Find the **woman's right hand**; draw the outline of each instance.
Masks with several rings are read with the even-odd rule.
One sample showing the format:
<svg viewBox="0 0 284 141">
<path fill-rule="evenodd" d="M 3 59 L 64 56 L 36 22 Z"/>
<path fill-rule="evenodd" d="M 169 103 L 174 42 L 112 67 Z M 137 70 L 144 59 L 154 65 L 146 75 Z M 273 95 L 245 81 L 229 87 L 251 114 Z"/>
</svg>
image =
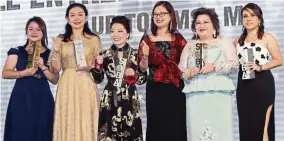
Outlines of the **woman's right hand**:
<svg viewBox="0 0 284 141">
<path fill-rule="evenodd" d="M 196 67 L 197 68 L 189 69 L 186 75 L 187 78 L 189 79 L 199 74 L 200 70 L 200 69 Z"/>
<path fill-rule="evenodd" d="M 38 68 L 28 68 L 24 70 L 22 74 L 21 72 L 21 75 L 26 76 L 32 76 L 36 73 L 37 69 Z"/>
<path fill-rule="evenodd" d="M 98 65 L 104 64 L 103 63 L 103 56 L 102 55 L 98 55 L 97 57 L 96 55 L 96 61 Z"/>
<path fill-rule="evenodd" d="M 52 48 L 55 52 L 59 52 L 60 50 L 60 44 L 56 43 L 56 38 L 52 37 L 53 43 L 53 47 Z"/>
<path fill-rule="evenodd" d="M 142 46 L 142 51 L 144 56 L 149 56 L 149 47 L 143 39 L 141 44 Z"/>
</svg>

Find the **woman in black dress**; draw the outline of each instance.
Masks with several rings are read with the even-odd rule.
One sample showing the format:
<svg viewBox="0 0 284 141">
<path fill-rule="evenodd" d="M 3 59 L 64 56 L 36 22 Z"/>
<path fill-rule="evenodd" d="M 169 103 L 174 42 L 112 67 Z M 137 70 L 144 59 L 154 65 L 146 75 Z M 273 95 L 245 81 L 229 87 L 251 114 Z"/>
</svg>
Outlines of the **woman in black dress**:
<svg viewBox="0 0 284 141">
<path fill-rule="evenodd" d="M 238 77 L 237 96 L 237 103 L 239 118 L 239 123 L 240 141 L 275 141 L 274 113 L 275 91 L 275 84 L 273 76 L 270 70 L 271 69 L 282 65 L 282 59 L 279 45 L 278 45 L 277 41 L 273 35 L 264 31 L 264 22 L 262 12 L 259 6 L 253 3 L 249 3 L 241 11 L 244 29 L 242 35 L 236 39 L 235 44 L 237 48 L 237 53 L 241 65 Z M 247 70 L 253 70 L 255 73 L 255 78 L 249 78 L 249 74 Z M 252 55 L 253 57 L 253 62 L 246 61 L 246 57 Z M 250 50 L 254 53 L 252 54 L 246 53 Z M 272 56 L 272 61 L 268 61 L 270 56 Z"/>
<path fill-rule="evenodd" d="M 130 20 L 123 16 L 118 16 L 113 18 L 110 25 L 111 29 L 111 37 L 113 44 L 110 48 L 100 53 L 100 55 L 96 57 L 95 69 L 91 70 L 94 77 L 94 79 L 100 83 L 104 77 L 104 73 L 106 73 L 107 79 L 108 81 L 106 85 L 101 98 L 99 116 L 99 126 L 98 141 L 109 141 L 113 140 L 122 141 L 143 141 L 142 127 L 140 106 L 140 102 L 138 93 L 135 84 L 144 84 L 146 81 L 146 73 L 142 73 L 139 69 L 137 63 L 138 54 L 137 49 L 133 49 L 127 42 L 129 38 L 131 29 L 130 24 Z"/>
<path fill-rule="evenodd" d="M 27 41 L 25 45 L 10 49 L 8 52 L 8 57 L 2 73 L 3 79 L 17 79 L 10 98 L 6 118 L 4 134 L 4 141 L 52 141 L 53 122 L 54 106 L 54 101 L 48 81 L 56 85 L 58 81 L 58 75 L 48 70 L 47 63 L 50 51 L 47 47 L 47 35 L 45 22 L 39 17 L 34 17 L 29 19 L 26 25 L 26 29 Z M 33 54 L 36 49 L 30 44 L 33 40 L 39 48 L 40 56 L 34 58 Z M 32 61 L 29 59 L 34 59 L 34 66 L 27 65 Z"/>
<path fill-rule="evenodd" d="M 151 30 L 146 33 L 142 38 L 139 48 L 139 57 L 138 62 L 142 70 L 145 71 L 149 68 L 149 75 L 147 79 L 146 92 L 147 127 L 146 137 L 146 141 L 187 141 L 186 122 L 186 113 L 185 94 L 180 91 L 185 87 L 181 78 L 182 73 L 179 69 L 177 64 L 179 64 L 181 53 L 187 41 L 184 38 L 176 29 L 176 19 L 174 9 L 170 3 L 166 1 L 161 1 L 156 3 L 152 11 Z"/>
</svg>

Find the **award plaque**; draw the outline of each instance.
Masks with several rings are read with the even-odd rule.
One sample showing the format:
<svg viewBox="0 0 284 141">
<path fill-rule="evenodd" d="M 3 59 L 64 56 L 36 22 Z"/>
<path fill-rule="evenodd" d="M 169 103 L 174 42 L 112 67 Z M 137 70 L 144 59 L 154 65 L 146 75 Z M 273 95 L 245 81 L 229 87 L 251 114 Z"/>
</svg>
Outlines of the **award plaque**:
<svg viewBox="0 0 284 141">
<path fill-rule="evenodd" d="M 246 68 L 243 64 L 242 66 L 243 74 L 242 79 L 254 79 L 255 77 L 255 71 L 253 71 L 250 69 L 246 69 Z M 243 51 L 245 51 L 244 58 L 245 56 L 245 60 L 246 64 L 248 62 L 254 62 L 254 58 L 253 55 L 254 57 L 253 53 L 253 49 L 251 48 L 249 48 Z"/>
<path fill-rule="evenodd" d="M 77 66 L 82 67 L 88 66 L 87 65 L 84 49 L 84 45 L 82 40 L 75 40 L 74 42 L 74 46 L 76 61 Z"/>
<path fill-rule="evenodd" d="M 196 43 L 196 44 L 195 48 L 196 47 L 194 55 L 195 55 L 195 64 L 197 68 L 202 69 L 204 65 L 203 58 L 204 60 L 207 49 L 207 44 L 205 43 Z"/>
</svg>

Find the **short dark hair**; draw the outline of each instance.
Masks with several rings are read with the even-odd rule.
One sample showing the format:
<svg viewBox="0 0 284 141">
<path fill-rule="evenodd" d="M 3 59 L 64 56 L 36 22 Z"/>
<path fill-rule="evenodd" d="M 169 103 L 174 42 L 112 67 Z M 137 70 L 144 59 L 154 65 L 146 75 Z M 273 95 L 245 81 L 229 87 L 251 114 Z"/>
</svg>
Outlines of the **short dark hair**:
<svg viewBox="0 0 284 141">
<path fill-rule="evenodd" d="M 151 26 L 151 31 L 154 36 L 156 36 L 157 30 L 157 26 L 155 24 L 153 18 L 154 20 L 154 16 L 153 16 L 155 8 L 161 5 L 168 11 L 171 17 L 171 20 L 168 26 L 168 30 L 172 33 L 174 33 L 177 27 L 176 17 L 174 9 L 172 5 L 167 1 L 160 1 L 156 3 L 152 11 Z"/>
<path fill-rule="evenodd" d="M 43 19 L 39 17 L 35 16 L 31 18 L 27 21 L 25 29 L 26 35 L 28 31 L 28 25 L 29 27 L 30 23 L 34 22 L 37 23 L 40 28 L 42 32 L 43 36 L 41 40 L 41 43 L 43 47 L 47 48 L 48 42 L 47 30 L 46 25 Z M 25 45 L 26 47 L 29 43 L 28 38 Z"/>
<path fill-rule="evenodd" d="M 131 30 L 130 20 L 125 16 L 115 16 L 114 18 L 113 16 L 111 23 L 110 24 L 110 28 L 112 28 L 113 24 L 118 23 L 123 25 L 126 30 L 128 34 L 130 34 Z M 130 35 L 129 35 L 128 39 L 129 39 Z"/>
<path fill-rule="evenodd" d="M 216 31 L 216 34 L 214 38 L 217 38 L 220 33 L 220 25 L 217 13 L 213 10 L 208 8 L 202 7 L 200 8 L 198 8 L 194 10 L 193 11 L 191 17 L 192 15 L 192 21 L 191 28 L 193 32 L 196 32 L 196 30 L 195 26 L 196 20 L 199 15 L 207 15 L 209 16 L 211 21 L 213 25 L 213 27 Z M 198 37 L 194 34 L 192 38 L 193 39 L 197 39 L 200 37 Z"/>
</svg>

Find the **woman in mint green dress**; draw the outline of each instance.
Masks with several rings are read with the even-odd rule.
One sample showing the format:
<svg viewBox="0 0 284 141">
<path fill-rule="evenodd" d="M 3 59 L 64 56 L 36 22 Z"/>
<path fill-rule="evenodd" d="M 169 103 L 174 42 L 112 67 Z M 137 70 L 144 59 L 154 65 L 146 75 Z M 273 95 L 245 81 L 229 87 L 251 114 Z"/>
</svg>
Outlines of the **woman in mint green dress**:
<svg viewBox="0 0 284 141">
<path fill-rule="evenodd" d="M 230 73 L 238 69 L 238 64 L 235 47 L 232 42 L 228 39 L 219 35 L 220 28 L 217 14 L 212 10 L 205 8 L 196 9 L 193 14 L 192 29 L 195 34 L 192 41 L 188 41 L 188 42 L 182 53 L 179 67 L 183 73 L 183 77 L 185 84 L 183 91 L 186 95 L 187 129 L 188 135 L 187 137 L 189 141 L 232 141 L 232 94 L 234 93 L 235 89 L 233 82 L 229 76 Z M 198 60 L 202 55 L 203 65 L 202 67 L 198 67 Z M 207 44 L 204 46 L 199 46 L 202 44 Z M 202 54 L 200 54 L 200 50 L 202 50 Z"/>
</svg>

